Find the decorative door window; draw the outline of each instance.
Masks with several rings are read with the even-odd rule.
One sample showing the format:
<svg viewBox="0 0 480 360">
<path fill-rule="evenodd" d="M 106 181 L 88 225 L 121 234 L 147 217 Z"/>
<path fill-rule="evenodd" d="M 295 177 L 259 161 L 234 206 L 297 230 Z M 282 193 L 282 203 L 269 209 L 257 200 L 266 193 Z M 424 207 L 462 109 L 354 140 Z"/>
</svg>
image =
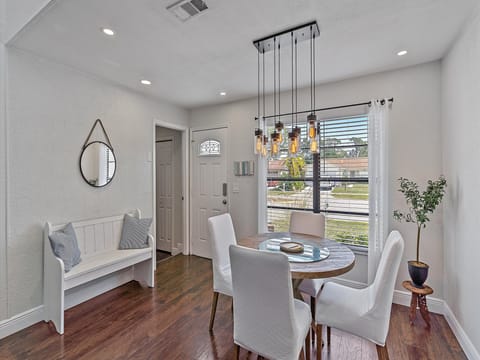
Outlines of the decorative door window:
<svg viewBox="0 0 480 360">
<path fill-rule="evenodd" d="M 219 141 L 212 139 L 208 139 L 200 143 L 198 156 L 220 156 L 221 154 L 221 145 Z"/>
</svg>

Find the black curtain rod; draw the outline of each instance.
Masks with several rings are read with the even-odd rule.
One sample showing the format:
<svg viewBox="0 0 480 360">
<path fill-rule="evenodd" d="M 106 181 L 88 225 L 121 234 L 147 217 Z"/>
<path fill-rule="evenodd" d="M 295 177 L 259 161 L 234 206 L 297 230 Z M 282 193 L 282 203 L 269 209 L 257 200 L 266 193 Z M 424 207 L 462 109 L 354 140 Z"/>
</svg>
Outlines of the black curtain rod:
<svg viewBox="0 0 480 360">
<path fill-rule="evenodd" d="M 276 115 L 264 116 L 263 119 L 267 119 L 277 117 L 289 116 L 297 114 L 301 114 L 314 112 L 321 111 L 333 110 L 338 109 L 351 107 L 362 106 L 366 105 L 371 106 L 372 102 L 368 100 L 368 102 L 357 103 L 345 105 L 336 106 L 317 109 L 293 112 L 280 114 Z M 385 99 L 381 99 L 383 100 L 379 100 L 382 106 L 383 105 L 385 104 Z M 395 98 L 391 98 L 387 101 L 393 103 L 394 99 Z M 254 120 L 258 120 L 257 116 Z"/>
</svg>

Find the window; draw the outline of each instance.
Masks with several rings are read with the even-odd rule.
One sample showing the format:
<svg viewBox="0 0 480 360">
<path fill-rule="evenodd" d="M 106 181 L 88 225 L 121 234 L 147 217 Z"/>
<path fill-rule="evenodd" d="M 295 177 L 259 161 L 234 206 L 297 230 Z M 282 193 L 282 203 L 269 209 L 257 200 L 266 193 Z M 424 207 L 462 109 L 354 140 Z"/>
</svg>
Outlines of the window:
<svg viewBox="0 0 480 360">
<path fill-rule="evenodd" d="M 217 156 L 221 154 L 220 149 L 220 142 L 216 140 L 209 139 L 202 142 L 199 147 L 199 156 Z"/>
<path fill-rule="evenodd" d="M 107 179 L 106 181 L 107 183 L 112 179 L 115 172 L 115 159 L 113 153 L 111 149 L 107 147 L 104 148 L 106 148 L 107 166 Z"/>
<path fill-rule="evenodd" d="M 357 116 L 355 117 L 329 119 L 320 121 L 320 153 L 315 155 L 310 154 L 306 134 L 306 128 L 302 128 L 302 144 L 303 154 L 294 158 L 288 157 L 288 150 L 286 144 L 281 147 L 281 153 L 278 159 L 268 160 L 267 177 L 267 222 L 269 231 L 288 231 L 290 214 L 292 210 L 315 211 L 323 213 L 326 217 L 326 236 L 351 245 L 368 246 L 368 216 L 369 202 L 368 179 L 368 116 Z"/>
</svg>

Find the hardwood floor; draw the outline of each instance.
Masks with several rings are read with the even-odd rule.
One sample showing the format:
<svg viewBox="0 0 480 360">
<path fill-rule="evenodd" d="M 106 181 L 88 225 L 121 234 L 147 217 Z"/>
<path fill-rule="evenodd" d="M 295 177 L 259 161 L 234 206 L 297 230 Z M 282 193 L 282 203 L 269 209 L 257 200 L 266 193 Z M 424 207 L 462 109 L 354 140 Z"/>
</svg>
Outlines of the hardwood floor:
<svg viewBox="0 0 480 360">
<path fill-rule="evenodd" d="M 162 261 L 171 257 L 171 253 L 163 251 L 157 250 L 156 251 L 156 259 L 157 265 L 158 267 L 158 263 Z"/>
<path fill-rule="evenodd" d="M 231 299 L 220 294 L 213 333 L 209 334 L 208 327 L 212 295 L 211 286 L 211 262 L 198 257 L 177 255 L 162 262 L 158 265 L 155 289 L 143 288 L 133 281 L 65 312 L 65 335 L 59 336 L 51 324 L 39 323 L 0 341 L 0 359 L 186 359 L 232 359 L 234 355 L 232 331 Z M 412 328 L 409 324 L 409 307 L 393 305 L 391 323 L 388 341 L 390 359 L 467 359 L 443 317 L 432 313 L 431 330 L 426 329 L 420 319 Z M 322 359 L 378 359 L 374 344 L 332 328 L 330 352 L 324 346 Z M 256 355 L 248 355 L 245 350 L 241 350 L 240 359 L 255 359 Z"/>
</svg>

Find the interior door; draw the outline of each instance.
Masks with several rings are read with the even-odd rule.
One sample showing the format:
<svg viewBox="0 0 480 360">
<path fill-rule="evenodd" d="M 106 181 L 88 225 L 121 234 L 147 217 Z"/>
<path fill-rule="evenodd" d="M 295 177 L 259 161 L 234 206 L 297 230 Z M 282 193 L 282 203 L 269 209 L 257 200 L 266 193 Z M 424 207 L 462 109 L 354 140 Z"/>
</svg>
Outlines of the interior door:
<svg viewBox="0 0 480 360">
<path fill-rule="evenodd" d="M 192 132 L 192 161 L 191 196 L 192 202 L 191 206 L 192 232 L 191 242 L 192 246 L 192 254 L 203 257 L 211 258 L 211 248 L 209 238 L 207 220 L 209 217 L 221 214 L 228 211 L 228 196 L 226 162 L 226 141 L 227 128 L 219 128 Z"/>
<path fill-rule="evenodd" d="M 173 140 L 156 141 L 156 222 L 157 226 L 156 231 L 156 246 L 157 250 L 172 252 L 173 224 L 173 174 Z"/>
</svg>

